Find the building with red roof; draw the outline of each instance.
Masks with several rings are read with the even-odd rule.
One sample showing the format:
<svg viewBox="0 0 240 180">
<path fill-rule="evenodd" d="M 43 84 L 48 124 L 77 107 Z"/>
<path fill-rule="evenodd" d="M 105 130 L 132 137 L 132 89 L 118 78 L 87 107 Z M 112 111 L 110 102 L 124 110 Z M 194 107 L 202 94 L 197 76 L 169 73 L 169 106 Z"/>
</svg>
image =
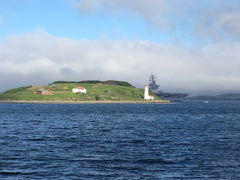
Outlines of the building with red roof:
<svg viewBox="0 0 240 180">
<path fill-rule="evenodd" d="M 86 93 L 86 89 L 83 87 L 78 86 L 78 87 L 73 88 L 72 91 L 74 93 Z"/>
</svg>

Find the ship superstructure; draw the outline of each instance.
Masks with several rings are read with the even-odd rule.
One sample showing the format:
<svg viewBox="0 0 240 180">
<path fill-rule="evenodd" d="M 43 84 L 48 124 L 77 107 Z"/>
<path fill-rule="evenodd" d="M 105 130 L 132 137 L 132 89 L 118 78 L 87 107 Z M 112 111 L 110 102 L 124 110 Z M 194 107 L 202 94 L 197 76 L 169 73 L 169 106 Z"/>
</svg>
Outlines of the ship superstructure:
<svg viewBox="0 0 240 180">
<path fill-rule="evenodd" d="M 183 93 L 168 93 L 164 92 L 159 89 L 160 86 L 157 84 L 156 77 L 155 75 L 151 74 L 149 80 L 149 89 L 158 96 L 162 98 L 163 99 L 165 99 L 173 101 L 180 101 L 185 99 L 188 95 L 189 94 Z"/>
</svg>

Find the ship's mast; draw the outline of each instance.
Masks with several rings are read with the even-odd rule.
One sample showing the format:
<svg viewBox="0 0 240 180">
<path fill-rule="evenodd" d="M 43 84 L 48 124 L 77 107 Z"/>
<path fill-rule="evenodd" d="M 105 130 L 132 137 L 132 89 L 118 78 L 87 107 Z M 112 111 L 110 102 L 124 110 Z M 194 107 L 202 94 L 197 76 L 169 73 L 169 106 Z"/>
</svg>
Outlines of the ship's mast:
<svg viewBox="0 0 240 180">
<path fill-rule="evenodd" d="M 160 87 L 156 82 L 156 76 L 152 74 L 151 73 L 149 80 L 149 89 L 153 91 L 156 90 L 154 91 L 158 90 L 159 86 Z"/>
</svg>

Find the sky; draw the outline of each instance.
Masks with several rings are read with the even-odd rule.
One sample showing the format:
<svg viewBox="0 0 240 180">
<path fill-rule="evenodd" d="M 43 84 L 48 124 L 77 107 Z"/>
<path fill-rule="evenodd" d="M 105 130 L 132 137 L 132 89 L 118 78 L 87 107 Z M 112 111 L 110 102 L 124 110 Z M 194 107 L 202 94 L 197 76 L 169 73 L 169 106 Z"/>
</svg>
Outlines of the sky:
<svg viewBox="0 0 240 180">
<path fill-rule="evenodd" d="M 188 93 L 192 95 L 205 94 L 240 93 L 240 0 L 203 0 L 199 1 L 193 0 L 0 0 L 0 92 L 21 86 L 36 85 L 45 85 L 57 80 L 79 81 L 84 80 L 116 80 L 127 81 L 138 88 L 143 88 L 148 82 L 151 72 L 155 75 L 162 91 L 167 92 L 179 92 Z"/>
</svg>

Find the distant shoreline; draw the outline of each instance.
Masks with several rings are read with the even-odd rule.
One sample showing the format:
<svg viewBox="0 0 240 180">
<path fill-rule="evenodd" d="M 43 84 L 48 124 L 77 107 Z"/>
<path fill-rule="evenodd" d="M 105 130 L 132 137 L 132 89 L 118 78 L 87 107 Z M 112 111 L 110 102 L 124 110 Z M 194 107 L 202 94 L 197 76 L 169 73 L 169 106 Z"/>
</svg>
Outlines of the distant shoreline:
<svg viewBox="0 0 240 180">
<path fill-rule="evenodd" d="M 172 102 L 168 100 L 162 100 L 144 101 L 43 101 L 19 100 L 0 100 L 0 103 L 25 103 L 42 104 L 171 104 Z"/>
</svg>

